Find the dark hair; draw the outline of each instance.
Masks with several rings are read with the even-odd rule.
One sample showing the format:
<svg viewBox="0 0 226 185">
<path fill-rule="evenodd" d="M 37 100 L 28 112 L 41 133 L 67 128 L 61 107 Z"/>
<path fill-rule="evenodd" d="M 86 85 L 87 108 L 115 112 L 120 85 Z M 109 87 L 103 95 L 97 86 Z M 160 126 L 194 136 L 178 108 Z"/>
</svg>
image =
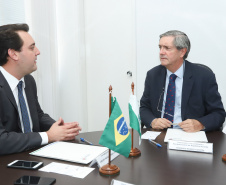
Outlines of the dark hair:
<svg viewBox="0 0 226 185">
<path fill-rule="evenodd" d="M 16 51 L 21 51 L 21 49 L 23 45 L 23 40 L 22 40 L 17 32 L 18 31 L 23 31 L 28 32 L 29 30 L 29 26 L 26 24 L 10 24 L 6 25 L 0 26 L 0 66 L 1 66 L 7 63 L 8 59 L 8 49 L 13 49 Z"/>
<path fill-rule="evenodd" d="M 160 39 L 165 36 L 172 36 L 174 37 L 174 41 L 173 42 L 175 47 L 179 50 L 183 49 L 184 48 L 188 49 L 187 50 L 187 51 L 184 56 L 183 59 L 186 59 L 190 51 L 191 46 L 190 41 L 187 35 L 184 33 L 180 31 L 176 30 L 173 30 L 169 31 L 160 35 Z"/>
</svg>

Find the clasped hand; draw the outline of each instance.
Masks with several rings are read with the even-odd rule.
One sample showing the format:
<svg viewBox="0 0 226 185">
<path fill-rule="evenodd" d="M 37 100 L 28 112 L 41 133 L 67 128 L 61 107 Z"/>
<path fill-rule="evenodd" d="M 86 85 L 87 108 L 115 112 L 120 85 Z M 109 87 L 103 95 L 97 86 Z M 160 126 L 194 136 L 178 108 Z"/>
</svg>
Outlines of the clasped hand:
<svg viewBox="0 0 226 185">
<path fill-rule="evenodd" d="M 182 121 L 182 122 L 178 124 L 184 131 L 189 132 L 197 132 L 204 129 L 204 127 L 198 120 L 192 119 L 188 119 L 184 121 Z"/>
<path fill-rule="evenodd" d="M 192 119 L 188 119 L 184 121 L 182 121 L 182 122 L 178 124 L 184 131 L 189 132 L 196 132 L 201 130 L 205 128 L 204 127 L 198 120 Z M 172 124 L 173 123 L 165 118 L 157 118 L 153 120 L 151 124 L 152 128 L 157 129 L 162 129 L 171 127 Z"/>
<path fill-rule="evenodd" d="M 48 137 L 49 141 L 49 142 L 60 141 L 72 140 L 76 138 L 74 137 L 77 136 L 81 130 L 81 127 L 80 127 L 78 122 L 74 122 L 64 123 L 63 119 L 61 118 L 59 118 L 59 120 L 55 122 L 47 132 Z"/>
</svg>

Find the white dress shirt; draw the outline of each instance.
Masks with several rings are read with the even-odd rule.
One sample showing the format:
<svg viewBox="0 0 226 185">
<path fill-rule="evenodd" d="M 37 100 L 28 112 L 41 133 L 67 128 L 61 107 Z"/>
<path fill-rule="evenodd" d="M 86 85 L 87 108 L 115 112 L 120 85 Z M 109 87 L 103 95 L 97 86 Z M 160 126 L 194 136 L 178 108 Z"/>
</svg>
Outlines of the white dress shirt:
<svg viewBox="0 0 226 185">
<path fill-rule="evenodd" d="M 17 107 L 18 107 L 18 111 L 20 119 L 20 121 L 23 134 L 24 132 L 24 128 L 23 124 L 21 111 L 19 103 L 18 94 L 18 90 L 17 86 L 19 82 L 19 81 L 23 81 L 23 86 L 22 88 L 23 94 L 25 101 L 28 112 L 29 119 L 30 121 L 30 127 L 32 132 L 33 130 L 33 125 L 32 120 L 30 114 L 29 106 L 28 105 L 26 96 L 25 91 L 24 89 L 26 85 L 24 80 L 24 76 L 23 78 L 19 80 L 9 73 L 1 66 L 0 65 L 0 70 L 8 83 L 11 89 L 15 99 Z M 42 139 L 42 143 L 41 144 L 43 145 L 48 143 L 48 136 L 46 132 L 39 132 L 40 135 Z"/>
<path fill-rule="evenodd" d="M 183 62 L 183 64 L 181 66 L 174 74 L 178 76 L 177 77 L 175 81 L 176 88 L 175 105 L 173 123 L 179 124 L 178 123 L 182 122 L 181 113 L 181 104 L 182 96 L 183 78 L 185 66 L 185 62 Z M 169 77 L 172 73 L 167 69 L 166 81 L 165 85 L 164 98 L 163 102 L 161 118 L 163 118 L 164 111 L 165 107 L 166 97 L 168 86 L 169 81 Z M 181 128 L 177 125 L 173 125 L 173 128 Z"/>
</svg>

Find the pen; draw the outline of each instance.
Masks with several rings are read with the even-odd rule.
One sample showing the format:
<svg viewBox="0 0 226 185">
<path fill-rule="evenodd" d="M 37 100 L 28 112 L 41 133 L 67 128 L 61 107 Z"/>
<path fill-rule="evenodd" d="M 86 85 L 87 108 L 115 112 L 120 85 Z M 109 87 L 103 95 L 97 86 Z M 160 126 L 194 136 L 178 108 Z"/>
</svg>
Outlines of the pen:
<svg viewBox="0 0 226 185">
<path fill-rule="evenodd" d="M 81 141 L 91 145 L 94 145 L 92 143 L 88 141 L 83 138 L 80 138 Z"/>
<path fill-rule="evenodd" d="M 178 125 L 178 123 L 171 123 L 171 125 Z"/>
<path fill-rule="evenodd" d="M 163 147 L 158 143 L 156 142 L 151 139 L 148 140 L 156 145 L 156 146 L 161 147 Z"/>
</svg>

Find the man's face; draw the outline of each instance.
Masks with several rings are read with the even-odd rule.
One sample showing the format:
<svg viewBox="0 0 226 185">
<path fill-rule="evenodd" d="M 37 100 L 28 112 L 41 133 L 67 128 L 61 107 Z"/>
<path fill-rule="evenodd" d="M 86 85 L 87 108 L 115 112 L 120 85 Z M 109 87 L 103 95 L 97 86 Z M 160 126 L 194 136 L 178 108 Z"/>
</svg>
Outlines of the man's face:
<svg viewBox="0 0 226 185">
<path fill-rule="evenodd" d="M 24 42 L 20 52 L 18 54 L 19 58 L 18 63 L 19 69 L 21 73 L 22 74 L 24 75 L 29 74 L 36 70 L 37 68 L 36 62 L 37 58 L 37 54 L 38 56 L 40 53 L 40 52 L 36 46 L 34 41 L 30 34 L 24 31 L 18 31 L 18 33 L 20 37 L 23 41 Z"/>
<path fill-rule="evenodd" d="M 170 36 L 165 36 L 160 39 L 159 44 L 160 52 L 159 52 L 161 64 L 162 65 L 164 66 L 172 72 L 174 72 L 180 67 L 183 62 L 183 57 L 186 52 L 186 49 L 179 50 L 175 47 L 173 43 L 174 37 Z M 174 70 L 171 70 L 172 69 Z"/>
</svg>

